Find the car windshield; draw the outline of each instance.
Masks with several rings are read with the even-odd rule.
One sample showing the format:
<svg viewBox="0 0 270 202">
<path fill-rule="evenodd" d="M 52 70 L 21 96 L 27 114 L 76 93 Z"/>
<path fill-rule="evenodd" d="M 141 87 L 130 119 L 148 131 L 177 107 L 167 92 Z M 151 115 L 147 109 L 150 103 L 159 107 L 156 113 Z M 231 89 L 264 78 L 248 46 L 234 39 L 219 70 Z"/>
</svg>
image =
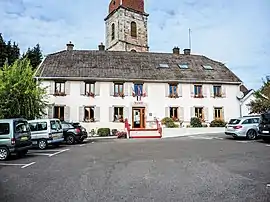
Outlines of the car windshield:
<svg viewBox="0 0 270 202">
<path fill-rule="evenodd" d="M 270 124 L 270 113 L 265 113 L 267 114 L 262 114 L 260 119 L 260 123 L 265 124 Z"/>
<path fill-rule="evenodd" d="M 231 119 L 229 122 L 229 124 L 239 124 L 241 120 L 237 119 Z"/>
</svg>

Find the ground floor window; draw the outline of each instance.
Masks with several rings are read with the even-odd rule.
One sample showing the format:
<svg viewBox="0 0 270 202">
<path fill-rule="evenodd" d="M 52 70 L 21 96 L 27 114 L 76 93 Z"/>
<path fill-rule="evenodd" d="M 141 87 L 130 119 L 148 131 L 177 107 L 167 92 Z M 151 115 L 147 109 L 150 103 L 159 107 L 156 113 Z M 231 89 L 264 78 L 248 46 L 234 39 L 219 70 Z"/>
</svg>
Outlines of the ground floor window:
<svg viewBox="0 0 270 202">
<path fill-rule="evenodd" d="M 223 109 L 221 108 L 214 108 L 214 119 L 223 119 Z"/>
<path fill-rule="evenodd" d="M 61 120 L 61 121 L 64 120 L 64 106 L 55 106 L 54 109 L 54 114 L 53 118 L 57 118 Z"/>
<path fill-rule="evenodd" d="M 195 117 L 200 118 L 202 121 L 204 118 L 203 107 L 195 107 Z"/>
<path fill-rule="evenodd" d="M 117 122 L 124 122 L 123 116 L 124 110 L 124 108 L 122 107 L 114 107 L 114 120 L 112 121 Z"/>
<path fill-rule="evenodd" d="M 174 121 L 178 121 L 179 120 L 178 107 L 170 107 L 170 119 L 171 117 Z"/>
<path fill-rule="evenodd" d="M 94 107 L 85 107 L 84 110 L 84 121 L 87 122 L 94 122 L 95 120 L 95 112 Z"/>
</svg>

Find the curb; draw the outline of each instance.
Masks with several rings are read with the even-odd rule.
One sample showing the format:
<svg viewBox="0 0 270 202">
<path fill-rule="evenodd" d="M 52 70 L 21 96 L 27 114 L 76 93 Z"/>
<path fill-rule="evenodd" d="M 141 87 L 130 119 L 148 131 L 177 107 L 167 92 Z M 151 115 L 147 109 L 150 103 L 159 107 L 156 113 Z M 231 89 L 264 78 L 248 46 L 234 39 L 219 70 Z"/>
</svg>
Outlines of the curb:
<svg viewBox="0 0 270 202">
<path fill-rule="evenodd" d="M 201 135 L 214 134 L 222 134 L 225 132 L 209 132 L 205 133 L 187 133 L 175 136 L 168 136 L 166 137 L 162 136 L 162 140 L 164 137 L 164 139 L 169 138 L 184 137 L 193 136 Z"/>
</svg>

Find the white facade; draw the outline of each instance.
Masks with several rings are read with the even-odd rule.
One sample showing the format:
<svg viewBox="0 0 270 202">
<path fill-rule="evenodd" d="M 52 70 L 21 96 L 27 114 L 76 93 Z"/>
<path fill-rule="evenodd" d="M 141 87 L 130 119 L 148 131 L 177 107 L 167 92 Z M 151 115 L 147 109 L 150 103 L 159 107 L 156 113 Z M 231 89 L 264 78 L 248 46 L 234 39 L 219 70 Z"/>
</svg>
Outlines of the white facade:
<svg viewBox="0 0 270 202">
<path fill-rule="evenodd" d="M 127 118 L 131 124 L 134 116 L 132 108 L 137 107 L 145 107 L 145 119 L 146 123 L 145 128 L 150 127 L 147 123 L 153 121 L 155 117 L 161 120 L 162 118 L 170 116 L 169 107 L 178 107 L 178 117 L 185 125 L 190 122 L 190 118 L 195 116 L 195 107 L 203 107 L 204 119 L 207 124 L 214 119 L 214 108 L 223 108 L 223 119 L 227 122 L 230 118 L 239 117 L 240 115 L 240 109 L 239 100 L 235 97 L 239 91 L 239 85 L 235 84 L 226 84 L 222 85 L 222 97 L 215 98 L 213 95 L 213 84 L 202 84 L 203 98 L 194 98 L 194 85 L 186 83 L 178 85 L 178 92 L 179 98 L 172 98 L 168 97 L 169 91 L 169 83 L 144 83 L 143 88 L 146 96 L 141 98 L 141 101 L 137 101 L 137 97 L 133 97 L 132 94 L 134 84 L 131 82 L 124 83 L 124 90 L 123 90 L 125 97 L 114 97 L 114 82 L 96 82 L 94 91 L 95 95 L 94 97 L 84 95 L 85 93 L 85 82 L 81 81 L 65 81 L 65 96 L 57 96 L 53 95 L 55 91 L 55 81 L 43 81 L 43 86 L 48 86 L 49 102 L 55 106 L 64 106 L 64 120 L 80 121 L 88 130 L 102 127 L 106 127 L 120 129 L 124 128 L 124 124 L 122 123 L 113 122 L 113 107 L 123 107 L 123 119 Z M 87 123 L 84 122 L 84 106 L 90 106 L 95 108 L 95 122 Z M 50 117 L 55 116 L 53 109 L 48 109 L 48 116 Z"/>
<path fill-rule="evenodd" d="M 255 114 L 250 114 L 251 110 L 250 112 L 250 107 L 248 105 L 251 101 L 255 100 L 254 94 L 254 90 L 251 90 L 241 101 L 240 103 L 241 107 L 241 112 L 242 116 L 246 116 L 253 115 Z"/>
</svg>

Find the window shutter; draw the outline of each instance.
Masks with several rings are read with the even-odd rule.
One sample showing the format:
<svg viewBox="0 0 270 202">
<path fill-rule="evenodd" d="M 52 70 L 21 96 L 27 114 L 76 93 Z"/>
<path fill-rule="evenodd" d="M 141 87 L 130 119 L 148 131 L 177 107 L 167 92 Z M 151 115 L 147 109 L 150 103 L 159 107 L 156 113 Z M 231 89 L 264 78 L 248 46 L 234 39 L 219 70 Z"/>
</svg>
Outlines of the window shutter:
<svg viewBox="0 0 270 202">
<path fill-rule="evenodd" d="M 170 117 L 169 111 L 169 107 L 165 107 L 165 117 Z"/>
<path fill-rule="evenodd" d="M 179 107 L 178 110 L 179 117 L 178 117 L 180 121 L 184 121 L 184 107 Z"/>
<path fill-rule="evenodd" d="M 53 111 L 54 107 L 50 105 L 48 107 L 48 117 L 49 119 L 53 118 Z"/>
<path fill-rule="evenodd" d="M 64 111 L 64 120 L 66 121 L 70 121 L 70 107 L 69 106 L 65 106 Z"/>
<path fill-rule="evenodd" d="M 183 88 L 182 84 L 178 84 L 178 96 L 181 97 L 182 97 L 182 86 Z"/>
<path fill-rule="evenodd" d="M 129 87 L 128 83 L 124 83 L 123 88 L 124 86 L 124 95 L 127 96 L 129 95 L 128 91 L 129 93 Z"/>
<path fill-rule="evenodd" d="M 101 83 L 97 82 L 95 84 L 94 90 L 95 88 L 95 96 L 100 96 L 100 84 Z"/>
<path fill-rule="evenodd" d="M 143 92 L 141 93 L 146 93 L 146 96 L 148 96 L 148 87 L 149 87 L 147 83 L 144 83 L 143 86 Z"/>
<path fill-rule="evenodd" d="M 99 122 L 100 120 L 100 107 L 95 107 L 95 112 L 94 110 L 95 115 L 94 113 L 95 119 L 95 121 Z"/>
<path fill-rule="evenodd" d="M 222 117 L 221 117 L 225 122 L 225 116 L 224 107 L 222 107 L 222 115 L 221 113 Z"/>
<path fill-rule="evenodd" d="M 56 82 L 52 81 L 50 83 L 50 93 L 52 96 L 55 92 L 55 83 Z"/>
<path fill-rule="evenodd" d="M 191 107 L 190 110 L 190 118 L 196 117 L 195 116 L 195 107 Z"/>
<path fill-rule="evenodd" d="M 70 81 L 66 81 L 65 84 L 65 94 L 68 95 L 70 94 Z"/>
<path fill-rule="evenodd" d="M 226 88 L 223 84 L 222 89 L 222 97 L 226 97 Z"/>
<path fill-rule="evenodd" d="M 114 96 L 114 83 L 110 83 L 110 96 Z"/>
<path fill-rule="evenodd" d="M 84 116 L 84 106 L 80 106 L 82 107 L 79 107 L 79 121 L 82 122 L 83 122 L 85 117 Z"/>
<path fill-rule="evenodd" d="M 165 84 L 165 97 L 169 97 L 170 93 L 170 85 L 169 84 Z"/>
<path fill-rule="evenodd" d="M 127 119 L 125 118 L 129 119 L 129 108 L 128 107 L 124 107 L 123 116 L 124 119 Z"/>
<path fill-rule="evenodd" d="M 213 120 L 215 120 L 215 107 L 213 107 Z"/>
<path fill-rule="evenodd" d="M 80 85 L 80 95 L 85 95 L 85 82 L 81 82 Z"/>
<path fill-rule="evenodd" d="M 194 85 L 192 83 L 190 86 L 190 91 L 191 97 L 194 97 Z"/>
<path fill-rule="evenodd" d="M 207 106 L 206 108 L 205 106 L 203 112 L 204 110 L 204 120 L 207 121 L 209 120 L 209 115 Z"/>
<path fill-rule="evenodd" d="M 109 107 L 109 122 L 113 122 L 114 120 L 114 108 L 113 107 Z"/>
<path fill-rule="evenodd" d="M 207 87 L 208 86 L 204 85 L 202 87 L 203 92 L 202 92 L 204 97 L 207 97 L 208 93 L 207 91 Z"/>
<path fill-rule="evenodd" d="M 209 96 L 214 97 L 214 86 L 212 84 L 210 87 L 210 93 L 211 95 Z"/>
</svg>

